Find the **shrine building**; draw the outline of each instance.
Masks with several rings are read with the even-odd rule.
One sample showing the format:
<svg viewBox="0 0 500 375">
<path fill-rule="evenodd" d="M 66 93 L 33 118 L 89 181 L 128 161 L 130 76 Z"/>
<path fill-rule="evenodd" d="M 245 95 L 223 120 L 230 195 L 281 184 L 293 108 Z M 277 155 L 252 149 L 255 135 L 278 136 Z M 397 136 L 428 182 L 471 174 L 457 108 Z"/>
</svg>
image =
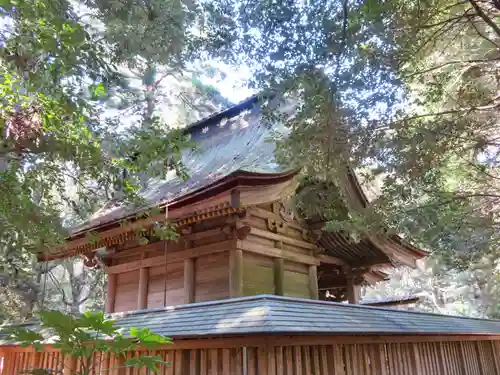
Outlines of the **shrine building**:
<svg viewBox="0 0 500 375">
<path fill-rule="evenodd" d="M 182 156 L 190 177 L 185 182 L 170 171 L 165 178 L 146 181 L 140 193 L 145 203 L 140 209 L 112 200 L 73 231 L 65 247 L 42 255 L 40 261 L 50 261 L 66 257 L 83 256 L 87 266 L 104 268 L 108 278 L 106 309 L 123 327 L 144 327 L 173 338 L 175 343 L 160 351 L 172 364 L 162 369 L 162 375 L 230 375 L 261 375 L 462 374 L 500 374 L 500 321 L 411 312 L 378 307 L 395 304 L 394 300 L 359 303 L 362 285 L 371 285 L 388 278 L 387 269 L 401 265 L 412 266 L 427 254 L 397 235 L 365 232 L 357 242 L 346 232 L 325 232 L 321 218 L 304 217 L 294 203 L 299 195 L 309 194 L 308 186 L 299 182 L 300 170 L 283 168 L 275 159 L 275 144 L 268 140 L 277 126 L 264 119 L 256 96 L 186 128 L 185 132 L 196 144 L 197 150 L 186 150 Z M 346 167 L 340 178 L 341 186 L 333 186 L 327 181 L 322 181 L 325 189 L 339 189 L 345 195 L 346 207 L 338 207 L 343 213 L 369 206 L 367 195 L 353 170 Z M 33 352 L 9 342 L 0 342 L 4 365 L 3 375 L 14 375 L 32 361 Z M 159 239 L 154 229 L 167 221 L 175 226 L 179 238 L 167 241 Z M 133 375 L 116 369 L 117 375 Z M 143 215 L 149 208 L 153 214 Z"/>
</svg>

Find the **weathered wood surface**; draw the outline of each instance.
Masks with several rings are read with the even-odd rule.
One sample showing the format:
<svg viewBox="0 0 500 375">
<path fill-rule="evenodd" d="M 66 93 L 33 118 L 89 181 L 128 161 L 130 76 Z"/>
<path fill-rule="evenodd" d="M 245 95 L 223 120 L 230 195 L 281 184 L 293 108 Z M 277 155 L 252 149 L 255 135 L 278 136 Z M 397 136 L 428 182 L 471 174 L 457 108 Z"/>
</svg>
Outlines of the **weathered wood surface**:
<svg viewBox="0 0 500 375">
<path fill-rule="evenodd" d="M 142 355 L 157 354 L 171 364 L 160 368 L 159 375 L 187 374 L 192 375 L 323 375 L 484 375 L 499 375 L 500 362 L 498 353 L 499 341 L 486 340 L 482 341 L 447 341 L 446 337 L 434 336 L 435 341 L 427 342 L 424 336 L 419 343 L 419 336 L 412 336 L 413 342 L 390 342 L 390 336 L 370 342 L 371 337 L 358 338 L 358 342 L 342 341 L 342 337 L 323 338 L 303 337 L 264 337 L 258 338 L 186 340 L 181 340 L 154 352 L 138 352 Z M 78 361 L 62 357 L 60 353 L 49 347 L 46 352 L 38 353 L 20 347 L 0 348 L 3 366 L 2 375 L 17 375 L 31 368 L 42 368 L 70 375 L 79 367 Z M 96 373 L 103 369 L 112 367 L 119 362 L 108 355 L 96 356 Z M 142 374 L 142 370 L 134 368 L 109 370 L 110 375 L 133 374 Z"/>
</svg>

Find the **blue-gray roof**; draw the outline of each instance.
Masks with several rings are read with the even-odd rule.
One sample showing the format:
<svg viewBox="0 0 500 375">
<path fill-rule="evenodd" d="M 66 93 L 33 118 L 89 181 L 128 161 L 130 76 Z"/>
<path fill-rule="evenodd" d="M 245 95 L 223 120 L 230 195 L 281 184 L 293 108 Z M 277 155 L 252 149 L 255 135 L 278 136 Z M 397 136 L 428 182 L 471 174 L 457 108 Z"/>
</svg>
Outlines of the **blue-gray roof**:
<svg viewBox="0 0 500 375">
<path fill-rule="evenodd" d="M 340 335 L 371 334 L 487 334 L 496 335 L 500 334 L 500 321 L 397 310 L 358 305 L 354 305 L 267 295 L 248 297 L 192 304 L 126 313 L 112 314 L 119 325 L 125 329 L 133 327 L 140 328 L 146 327 L 159 334 L 175 338 L 188 338 L 251 334 L 321 334 Z M 0 341 L 2 345 L 13 344 L 5 341 Z"/>
</svg>

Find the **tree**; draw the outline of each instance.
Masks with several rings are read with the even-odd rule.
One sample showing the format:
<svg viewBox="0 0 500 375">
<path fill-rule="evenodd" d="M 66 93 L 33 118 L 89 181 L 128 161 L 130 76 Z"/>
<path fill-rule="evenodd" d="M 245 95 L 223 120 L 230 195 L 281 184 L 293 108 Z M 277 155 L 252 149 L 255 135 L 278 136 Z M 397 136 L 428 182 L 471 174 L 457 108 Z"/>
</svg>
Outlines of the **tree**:
<svg viewBox="0 0 500 375">
<path fill-rule="evenodd" d="M 420 311 L 428 311 L 436 313 L 470 316 L 485 318 L 497 318 L 500 312 L 498 302 L 499 292 L 498 261 L 490 256 L 486 256 L 466 269 L 460 270 L 455 268 L 447 262 L 443 262 L 438 256 L 434 255 L 424 260 L 418 261 L 415 269 L 407 267 L 400 267 L 391 271 L 389 280 L 365 289 L 364 299 L 375 299 L 387 297 L 415 295 L 420 298 L 414 308 Z"/>
<path fill-rule="evenodd" d="M 173 74 L 190 58 L 186 51 L 191 42 L 189 36 L 173 50 L 168 46 L 175 44 L 188 23 L 166 23 L 146 42 L 132 50 L 117 54 L 118 43 L 109 32 L 116 29 L 126 7 L 120 10 L 107 8 L 105 2 L 88 4 L 94 8 L 86 9 L 77 3 L 64 0 L 43 1 L 5 1 L 0 6 L 2 21 L 0 61 L 0 181 L 0 254 L 3 259 L 0 275 L 5 298 L 12 308 L 23 308 L 23 317 L 29 315 L 40 292 L 40 271 L 32 265 L 32 253 L 57 249 L 68 234 L 67 228 L 79 220 L 83 219 L 104 201 L 113 198 L 141 204 L 136 193 L 140 186 L 138 175 L 152 177 L 164 174 L 169 168 L 185 174 L 180 161 L 180 150 L 187 142 L 182 132 L 162 125 L 162 121 L 149 111 L 160 76 L 153 67 L 141 78 L 147 87 L 135 103 L 147 109 L 145 117 L 141 114 L 134 130 L 126 133 L 102 119 L 105 108 L 103 102 L 120 89 L 121 78 L 118 67 L 125 63 L 144 67 L 140 51 L 144 46 L 153 57 L 159 46 L 152 43 L 162 43 L 162 59 L 170 52 L 173 60 L 163 60 L 164 68 Z M 96 12 L 112 26 L 105 29 L 106 35 L 87 22 L 86 10 Z M 189 20 L 193 12 L 175 8 Z M 168 32 L 173 32 L 169 45 L 165 39 Z M 159 25 L 155 20 L 146 25 L 154 28 Z M 154 39 L 159 33 L 163 35 L 162 41 Z M 126 40 L 133 41 L 130 29 Z M 199 44 L 197 50 L 201 52 L 203 45 Z M 150 61 L 158 62 L 159 55 Z M 168 17 L 180 15 L 169 13 Z"/>
<path fill-rule="evenodd" d="M 164 125 L 154 108 L 160 100 L 159 87 L 164 77 L 179 71 L 204 51 L 211 39 L 194 37 L 190 30 L 199 20 L 198 4 L 193 3 L 186 9 L 183 4 L 158 2 L 149 10 L 125 1 L 119 9 L 109 2 L 87 2 L 89 12 L 105 22 L 104 30 L 97 31 L 86 22 L 80 5 L 63 0 L 53 1 L 7 1 L 0 7 L 2 19 L 10 26 L 0 36 L 3 46 L 0 57 L 2 99 L 1 104 L 0 158 L 1 162 L 0 235 L 3 252 L 26 249 L 41 251 L 57 247 L 68 233 L 60 219 L 61 212 L 71 210 L 83 217 L 105 198 L 123 199 L 141 204 L 136 193 L 140 186 L 139 174 L 155 177 L 166 173 L 166 169 L 173 169 L 185 176 L 180 157 L 180 150 L 188 144 L 181 131 Z M 136 98 L 138 120 L 130 131 L 124 132 L 103 120 L 103 101 L 119 91 L 123 77 L 119 72 L 123 67 L 129 72 L 139 71 L 137 77 L 143 85 L 141 96 Z M 68 192 L 68 179 L 75 188 Z M 130 20 L 136 21 L 135 27 L 130 28 Z M 140 37 L 150 33 L 146 41 Z M 136 95 L 130 89 L 128 95 Z"/>
<path fill-rule="evenodd" d="M 131 328 L 129 333 L 125 335 L 113 320 L 106 319 L 103 313 L 86 313 L 77 317 L 54 311 L 39 312 L 40 326 L 40 331 L 17 327 L 8 327 L 7 331 L 11 339 L 23 346 L 32 347 L 37 351 L 43 351 L 45 342 L 51 335 L 54 342 L 52 346 L 60 351 L 61 357 L 54 356 L 57 367 L 65 367 L 64 360 L 65 355 L 75 359 L 75 364 L 79 363 L 79 367 L 65 369 L 76 375 L 87 375 L 110 372 L 114 368 L 106 368 L 105 358 L 102 354 L 111 354 L 123 361 L 119 366 L 145 368 L 152 372 L 159 372 L 159 365 L 169 365 L 160 356 L 136 355 L 142 349 L 152 350 L 162 345 L 171 343 L 170 339 L 152 332 L 148 328 L 141 329 Z M 33 374 L 50 374 L 56 370 L 49 368 L 34 368 L 26 371 Z M 127 353 L 135 353 L 132 357 L 127 359 Z"/>
<path fill-rule="evenodd" d="M 393 218 L 392 224 L 418 234 L 421 240 L 439 250 L 446 252 L 455 264 L 465 265 L 471 260 L 480 260 L 485 253 L 496 252 L 498 240 L 497 220 L 498 194 L 498 150 L 496 141 L 498 130 L 498 43 L 500 36 L 498 25 L 499 8 L 497 2 L 471 2 L 431 1 L 422 3 L 406 2 L 394 2 L 390 4 L 399 27 L 397 31 L 400 42 L 399 61 L 399 74 L 404 83 L 407 94 L 407 107 L 395 116 L 377 136 L 378 144 L 372 146 L 383 169 L 390 174 L 386 179 L 384 196 L 379 203 Z M 390 128 L 391 140 L 386 136 Z"/>
<path fill-rule="evenodd" d="M 340 190 L 326 206 L 325 214 L 330 230 L 343 229 L 355 235 L 365 230 L 398 232 L 426 247 L 436 249 L 455 265 L 463 267 L 497 248 L 498 152 L 497 132 L 498 90 L 498 2 L 468 1 L 418 1 L 324 0 L 311 3 L 282 2 L 273 4 L 258 1 L 246 4 L 217 2 L 220 11 L 236 21 L 237 39 L 232 55 L 233 60 L 243 60 L 254 72 L 252 83 L 260 89 L 272 89 L 298 102 L 294 116 L 280 118 L 291 131 L 287 138 L 279 140 L 281 162 L 302 167 L 306 180 L 329 180 L 342 188 L 342 176 L 346 167 L 354 168 L 367 184 L 377 179 L 381 188 L 369 208 L 350 207 L 350 214 L 339 218 L 337 205 L 349 206 L 345 191 Z"/>
<path fill-rule="evenodd" d="M 43 294 L 39 297 L 41 306 L 45 309 L 60 311 L 65 311 L 69 313 L 75 314 L 87 311 L 103 311 L 106 282 L 104 271 L 98 268 L 91 269 L 86 268 L 82 259 L 72 259 L 59 260 L 56 267 L 50 266 L 51 269 L 44 273 L 44 277 L 39 284 Z"/>
</svg>

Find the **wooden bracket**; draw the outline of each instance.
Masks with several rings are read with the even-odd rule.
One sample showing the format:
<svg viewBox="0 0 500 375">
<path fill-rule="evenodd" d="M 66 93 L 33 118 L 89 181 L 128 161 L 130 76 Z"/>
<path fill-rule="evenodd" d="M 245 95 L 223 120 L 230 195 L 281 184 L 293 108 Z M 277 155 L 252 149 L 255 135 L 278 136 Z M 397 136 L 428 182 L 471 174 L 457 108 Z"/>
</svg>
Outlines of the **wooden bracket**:
<svg viewBox="0 0 500 375">
<path fill-rule="evenodd" d="M 190 225 L 188 226 L 182 227 L 180 230 L 182 235 L 187 235 L 192 233 L 193 232 L 193 228 L 192 225 Z"/>
<path fill-rule="evenodd" d="M 84 259 L 83 258 L 83 263 L 85 267 L 90 268 L 92 269 L 99 268 L 99 263 L 95 253 L 94 252 L 90 252 L 83 255 Z"/>
<path fill-rule="evenodd" d="M 230 239 L 237 239 L 241 240 L 246 239 L 252 228 L 239 220 L 235 220 L 234 224 L 229 224 L 224 226 L 221 231 L 227 235 L 229 240 Z"/>
</svg>

